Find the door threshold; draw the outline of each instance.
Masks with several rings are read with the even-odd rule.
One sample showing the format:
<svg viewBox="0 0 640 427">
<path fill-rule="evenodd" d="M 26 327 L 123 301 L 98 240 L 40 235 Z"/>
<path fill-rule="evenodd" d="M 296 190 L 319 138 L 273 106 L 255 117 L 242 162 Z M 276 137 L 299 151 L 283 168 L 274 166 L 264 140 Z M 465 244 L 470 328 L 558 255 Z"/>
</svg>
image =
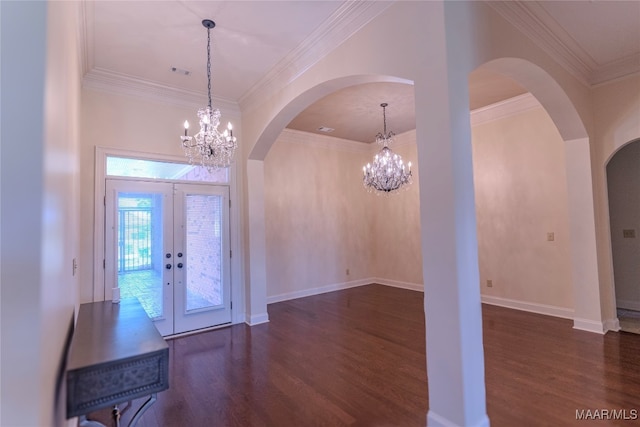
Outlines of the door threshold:
<svg viewBox="0 0 640 427">
<path fill-rule="evenodd" d="M 184 332 L 176 334 L 169 335 L 162 337 L 166 340 L 169 340 L 188 336 L 205 332 L 207 332 L 232 326 L 231 322 L 226 323 L 214 326 Z"/>
</svg>

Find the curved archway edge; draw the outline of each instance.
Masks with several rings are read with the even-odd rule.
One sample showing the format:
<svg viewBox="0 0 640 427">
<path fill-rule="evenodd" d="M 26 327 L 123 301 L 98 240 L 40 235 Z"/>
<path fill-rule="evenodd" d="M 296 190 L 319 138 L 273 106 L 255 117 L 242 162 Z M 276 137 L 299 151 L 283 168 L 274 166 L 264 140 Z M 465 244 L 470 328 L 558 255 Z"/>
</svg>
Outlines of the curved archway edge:
<svg viewBox="0 0 640 427">
<path fill-rule="evenodd" d="M 603 322 L 601 296 L 598 267 L 594 194 L 591 154 L 588 132 L 573 103 L 558 82 L 542 68 L 529 61 L 518 58 L 500 58 L 486 62 L 477 68 L 490 70 L 513 79 L 535 96 L 545 109 L 556 126 L 564 142 L 567 181 L 571 252 L 574 311 L 574 328 L 600 333 L 605 333 L 610 327 Z"/>
<path fill-rule="evenodd" d="M 292 119 L 310 105 L 327 95 L 344 88 L 369 83 L 401 83 L 413 85 L 413 81 L 397 77 L 378 75 L 352 75 L 323 82 L 311 88 L 294 98 L 279 111 L 275 115 L 269 122 L 258 138 L 256 143 L 248 156 L 248 160 L 264 160 L 269 150 L 280 133 Z"/>
</svg>

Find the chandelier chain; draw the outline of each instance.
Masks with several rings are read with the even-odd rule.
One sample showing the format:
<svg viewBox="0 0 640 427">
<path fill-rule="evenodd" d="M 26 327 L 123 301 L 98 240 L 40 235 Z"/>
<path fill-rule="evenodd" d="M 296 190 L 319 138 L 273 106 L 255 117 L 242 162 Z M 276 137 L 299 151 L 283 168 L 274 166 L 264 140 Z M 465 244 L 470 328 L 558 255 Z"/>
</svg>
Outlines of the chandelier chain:
<svg viewBox="0 0 640 427">
<path fill-rule="evenodd" d="M 211 59 L 210 48 L 211 42 L 210 33 L 211 29 L 207 27 L 207 69 L 208 91 L 208 104 L 209 108 L 212 108 L 211 85 Z"/>
<path fill-rule="evenodd" d="M 389 104 L 384 103 L 380 105 L 383 107 L 383 133 L 385 136 L 386 138 L 387 133 L 386 114 L 386 106 Z"/>
</svg>

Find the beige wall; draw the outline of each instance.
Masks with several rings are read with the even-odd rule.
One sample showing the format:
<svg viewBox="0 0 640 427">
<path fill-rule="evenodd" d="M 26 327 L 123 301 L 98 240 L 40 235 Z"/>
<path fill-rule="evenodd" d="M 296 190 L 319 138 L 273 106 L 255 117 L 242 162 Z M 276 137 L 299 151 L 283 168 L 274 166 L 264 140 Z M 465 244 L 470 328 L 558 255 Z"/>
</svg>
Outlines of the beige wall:
<svg viewBox="0 0 640 427">
<path fill-rule="evenodd" d="M 264 170 L 265 194 L 267 295 L 270 301 L 286 299 L 334 289 L 333 286 L 358 281 L 370 277 L 370 266 L 374 249 L 371 243 L 373 228 L 373 214 L 371 200 L 361 184 L 362 166 L 368 157 L 368 151 L 364 144 L 289 130 L 285 130 L 274 144 L 265 160 Z"/>
<path fill-rule="evenodd" d="M 483 295 L 567 308 L 573 307 L 566 179 L 563 141 L 550 118 L 541 106 L 516 115 L 482 124 L 473 127 L 474 178 L 476 202 L 481 291 Z M 554 241 L 547 241 L 548 232 L 554 233 Z M 486 280 L 492 280 L 493 287 L 486 287 Z"/>
<path fill-rule="evenodd" d="M 414 184 L 401 193 L 382 196 L 367 192 L 362 185 L 362 166 L 371 160 L 381 147 L 374 144 L 365 144 L 285 129 L 271 149 L 265 160 L 265 194 L 267 295 L 270 302 L 376 281 L 402 286 L 421 288 L 422 270 L 419 231 L 419 205 L 417 178 L 415 135 L 414 130 L 398 136 L 392 149 L 413 163 Z"/>
<path fill-rule="evenodd" d="M 363 163 L 369 160 L 378 147 L 372 144 L 368 152 L 355 152 L 340 148 L 340 141 L 323 145 L 330 138 L 286 130 L 273 147 L 265 161 L 265 212 L 267 223 L 267 264 L 268 294 L 270 298 L 310 294 L 324 286 L 345 284 L 350 281 L 364 279 L 402 286 L 422 287 L 418 183 L 418 170 L 414 130 L 398 136 L 392 149 L 413 163 L 414 182 L 408 190 L 392 196 L 377 196 L 363 191 L 359 172 Z M 474 172 L 481 288 L 483 295 L 520 303 L 573 309 L 564 149 L 562 139 L 545 110 L 539 106 L 520 113 L 481 124 L 473 127 Z M 343 271 L 350 266 L 352 276 L 346 277 Z M 547 241 L 548 232 L 554 232 L 554 241 Z M 316 168 L 322 161 L 330 168 Z M 485 287 L 488 279 L 492 280 L 493 288 Z M 345 148 L 356 143 L 346 141 Z"/>
<path fill-rule="evenodd" d="M 81 232 L 80 249 L 81 302 L 86 302 L 103 300 L 104 296 L 101 289 L 94 296 L 94 250 L 95 154 L 96 147 L 120 149 L 143 153 L 183 156 L 178 137 L 182 129 L 181 125 L 185 119 L 195 116 L 195 109 L 127 96 L 84 89 L 82 93 L 82 137 L 80 174 L 81 214 L 80 228 Z"/>
<path fill-rule="evenodd" d="M 2 238 L 5 246 L 2 252 L 2 287 L 1 300 L 2 328 L 0 424 L 8 426 L 41 426 L 62 425 L 66 419 L 64 394 L 58 388 L 65 362 L 67 340 L 78 299 L 78 277 L 73 275 L 72 260 L 78 256 L 78 153 L 80 70 L 77 39 L 77 2 L 2 2 L 2 11 L 2 162 Z"/>
<path fill-rule="evenodd" d="M 411 161 L 413 182 L 406 190 L 390 196 L 368 195 L 374 202 L 374 227 L 375 233 L 372 237 L 371 246 L 375 247 L 374 262 L 370 270 L 372 276 L 382 282 L 420 289 L 423 287 L 421 244 L 419 238 L 420 234 L 419 169 L 415 139 L 415 130 L 396 136 L 394 143 L 390 146 L 393 151 L 401 155 L 405 164 Z M 374 145 L 372 154 L 378 151 L 381 147 Z"/>
<path fill-rule="evenodd" d="M 621 308 L 640 310 L 640 234 L 640 181 L 640 141 L 636 141 L 625 146 L 616 153 L 607 165 L 607 174 L 612 251 L 617 306 Z M 633 238 L 623 238 L 623 230 L 633 230 L 635 234 Z"/>
</svg>

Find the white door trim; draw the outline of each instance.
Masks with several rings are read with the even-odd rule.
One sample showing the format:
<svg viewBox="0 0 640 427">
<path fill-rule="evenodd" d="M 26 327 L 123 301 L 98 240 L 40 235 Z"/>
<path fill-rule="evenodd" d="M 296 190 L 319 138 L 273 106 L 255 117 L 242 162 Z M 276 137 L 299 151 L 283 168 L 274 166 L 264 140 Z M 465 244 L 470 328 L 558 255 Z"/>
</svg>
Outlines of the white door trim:
<svg viewBox="0 0 640 427">
<path fill-rule="evenodd" d="M 108 156 L 117 156 L 137 159 L 179 162 L 186 162 L 184 157 L 111 148 L 97 146 L 95 151 L 94 204 L 94 230 L 93 289 L 93 302 L 111 299 L 111 289 L 106 290 L 103 264 L 105 259 L 105 201 L 106 160 Z M 233 304 L 232 317 L 232 324 L 245 322 L 245 286 L 242 254 L 244 254 L 241 222 L 243 201 L 240 192 L 242 185 L 242 177 L 234 163 L 230 171 L 230 197 L 231 201 L 230 222 L 230 246 L 234 255 L 231 260 L 231 292 Z"/>
</svg>

